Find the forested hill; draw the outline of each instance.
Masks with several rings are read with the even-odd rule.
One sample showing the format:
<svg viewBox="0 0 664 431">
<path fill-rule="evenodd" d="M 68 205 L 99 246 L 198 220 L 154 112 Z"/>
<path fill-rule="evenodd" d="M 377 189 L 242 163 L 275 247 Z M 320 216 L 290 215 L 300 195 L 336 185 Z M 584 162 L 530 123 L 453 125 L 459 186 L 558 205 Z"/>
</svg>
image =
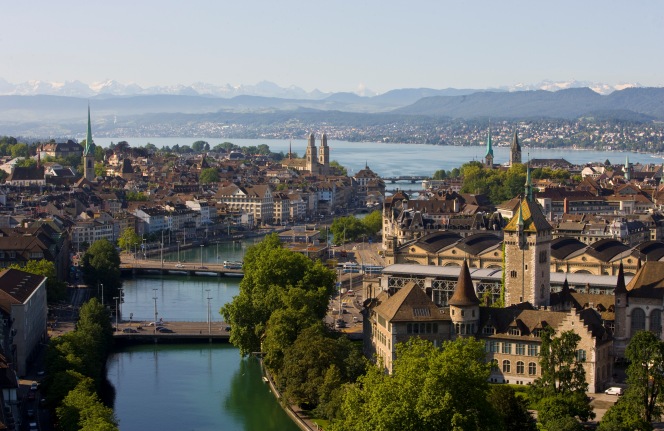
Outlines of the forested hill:
<svg viewBox="0 0 664 431">
<path fill-rule="evenodd" d="M 402 114 L 451 117 L 465 119 L 487 117 L 505 119 L 549 118 L 572 119 L 583 117 L 591 117 L 645 121 L 649 120 L 664 120 L 664 88 L 631 88 L 614 92 L 605 96 L 586 88 L 579 88 L 552 92 L 540 90 L 536 91 L 508 92 L 479 92 L 467 95 L 453 96 L 438 96 L 426 97 L 409 106 L 397 109 L 392 112 Z"/>
</svg>

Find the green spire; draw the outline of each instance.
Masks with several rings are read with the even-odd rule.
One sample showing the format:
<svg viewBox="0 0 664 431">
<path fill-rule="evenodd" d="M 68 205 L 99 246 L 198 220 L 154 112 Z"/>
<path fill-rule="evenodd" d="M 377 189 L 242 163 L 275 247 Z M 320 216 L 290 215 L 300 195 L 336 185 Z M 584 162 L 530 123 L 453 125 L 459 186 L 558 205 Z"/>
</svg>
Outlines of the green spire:
<svg viewBox="0 0 664 431">
<path fill-rule="evenodd" d="M 486 145 L 486 152 L 485 157 L 491 155 L 489 156 L 493 156 L 493 151 L 492 147 L 491 134 L 490 126 L 489 125 L 488 135 Z"/>
<path fill-rule="evenodd" d="M 528 162 L 527 169 L 525 187 L 525 192 L 524 194 L 527 201 L 532 201 L 532 193 L 531 176 L 530 167 Z"/>
<path fill-rule="evenodd" d="M 92 138 L 91 126 L 90 107 L 88 103 L 88 112 L 87 129 L 86 144 L 83 155 L 86 156 L 89 154 L 94 154 L 94 144 Z"/>
</svg>

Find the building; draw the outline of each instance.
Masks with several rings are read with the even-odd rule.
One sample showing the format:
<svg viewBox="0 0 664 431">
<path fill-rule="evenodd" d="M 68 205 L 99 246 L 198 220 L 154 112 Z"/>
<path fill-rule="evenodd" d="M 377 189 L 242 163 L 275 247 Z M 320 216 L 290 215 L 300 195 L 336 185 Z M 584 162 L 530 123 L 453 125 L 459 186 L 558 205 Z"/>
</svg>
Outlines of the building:
<svg viewBox="0 0 664 431">
<path fill-rule="evenodd" d="M 522 163 L 522 152 L 521 147 L 518 140 L 517 130 L 515 129 L 514 133 L 513 140 L 510 147 L 510 160 L 509 162 L 510 166 Z"/>
<path fill-rule="evenodd" d="M 94 168 L 95 158 L 95 146 L 92 137 L 91 129 L 90 108 L 88 104 L 87 134 L 86 137 L 86 144 L 84 148 L 83 154 L 84 164 L 84 177 L 88 182 L 94 181 L 96 177 Z"/>
<path fill-rule="evenodd" d="M 33 359 L 41 343 L 46 341 L 47 331 L 47 308 L 46 277 L 36 275 L 13 269 L 6 269 L 0 273 L 0 305 L 2 346 L 14 368 L 19 376 L 26 376 L 28 363 Z"/>
</svg>

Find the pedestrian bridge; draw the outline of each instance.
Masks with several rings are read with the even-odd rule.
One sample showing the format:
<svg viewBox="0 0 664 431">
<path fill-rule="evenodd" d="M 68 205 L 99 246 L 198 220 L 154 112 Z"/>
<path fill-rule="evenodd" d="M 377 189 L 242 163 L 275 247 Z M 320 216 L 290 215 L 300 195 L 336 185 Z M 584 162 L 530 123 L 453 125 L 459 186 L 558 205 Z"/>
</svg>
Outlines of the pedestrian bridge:
<svg viewBox="0 0 664 431">
<path fill-rule="evenodd" d="M 197 263 L 185 262 L 181 263 L 169 261 L 163 261 L 152 259 L 135 259 L 130 256 L 121 256 L 121 262 L 120 269 L 123 274 L 138 274 L 151 272 L 156 273 L 177 275 L 178 274 L 188 275 L 217 276 L 229 276 L 242 277 L 244 272 L 240 269 L 232 269 L 228 268 L 222 263 L 209 263 L 203 262 L 203 264 Z"/>
<path fill-rule="evenodd" d="M 190 343 L 228 343 L 230 336 L 230 327 L 223 322 L 165 322 L 162 327 L 167 329 L 170 332 L 159 332 L 155 326 L 149 326 L 148 322 L 135 322 L 123 321 L 118 324 L 118 329 L 114 334 L 114 339 L 117 344 L 142 344 L 165 343 L 181 344 Z M 124 332 L 127 330 L 131 330 L 131 332 Z"/>
</svg>

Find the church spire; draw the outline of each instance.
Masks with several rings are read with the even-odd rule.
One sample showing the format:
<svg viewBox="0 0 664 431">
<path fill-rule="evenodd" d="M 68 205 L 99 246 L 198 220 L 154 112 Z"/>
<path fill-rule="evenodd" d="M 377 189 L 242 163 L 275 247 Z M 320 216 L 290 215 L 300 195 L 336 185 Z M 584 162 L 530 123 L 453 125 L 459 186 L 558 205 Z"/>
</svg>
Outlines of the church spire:
<svg viewBox="0 0 664 431">
<path fill-rule="evenodd" d="M 629 158 L 627 155 L 626 158 L 624 169 L 624 176 L 627 181 L 630 181 L 631 179 L 630 169 Z"/>
<path fill-rule="evenodd" d="M 517 130 L 515 127 L 513 139 L 510 149 L 510 166 L 516 164 L 520 164 L 522 159 L 521 154 L 521 147 L 518 138 Z"/>
<path fill-rule="evenodd" d="M 485 157 L 491 156 L 492 158 L 494 154 L 493 152 L 492 145 L 491 131 L 490 126 L 489 124 L 488 134 L 486 144 L 486 152 Z"/>
<path fill-rule="evenodd" d="M 624 270 L 622 260 L 620 262 L 617 278 L 617 284 L 615 290 L 615 295 L 623 294 L 627 293 L 624 275 Z"/>
<path fill-rule="evenodd" d="M 88 102 L 88 112 L 87 127 L 86 144 L 83 155 L 86 156 L 91 153 L 94 154 L 94 146 L 92 138 L 91 125 L 90 106 Z"/>
</svg>

